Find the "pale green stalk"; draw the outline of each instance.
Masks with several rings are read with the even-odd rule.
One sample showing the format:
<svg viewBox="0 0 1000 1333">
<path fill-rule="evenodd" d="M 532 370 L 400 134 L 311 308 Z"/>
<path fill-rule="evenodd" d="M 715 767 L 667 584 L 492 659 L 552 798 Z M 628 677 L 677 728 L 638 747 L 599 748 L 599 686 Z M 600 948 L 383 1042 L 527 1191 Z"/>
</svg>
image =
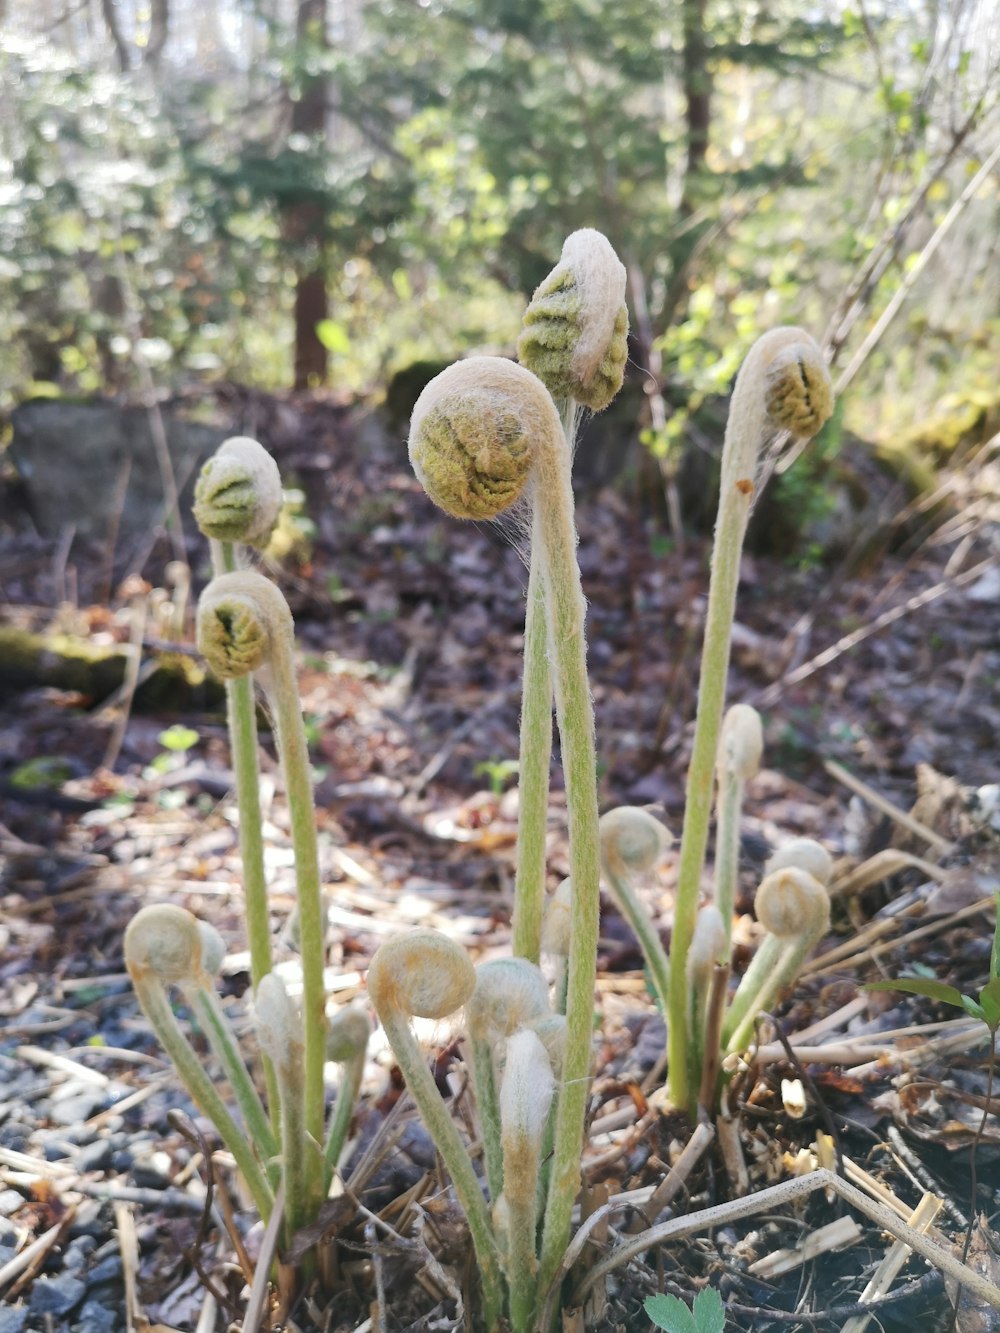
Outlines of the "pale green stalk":
<svg viewBox="0 0 1000 1333">
<path fill-rule="evenodd" d="M 227 716 L 239 817 L 238 830 L 244 888 L 247 934 L 250 956 L 251 983 L 255 992 L 262 977 L 270 972 L 273 965 L 267 884 L 265 870 L 259 780 L 257 720 L 253 678 L 249 675 L 225 680 Z M 238 570 L 234 543 L 212 539 L 210 545 L 215 575 Z M 276 1079 L 270 1061 L 264 1055 L 262 1063 L 274 1135 L 279 1134 L 280 1104 Z"/>
<path fill-rule="evenodd" d="M 278 1079 L 281 1101 L 282 1158 L 285 1207 L 285 1240 L 290 1242 L 296 1231 L 315 1219 L 315 1213 L 310 1200 L 318 1194 L 315 1181 L 311 1181 L 307 1172 L 307 1163 L 303 1072 L 301 1066 L 292 1068 L 287 1062 Z"/>
<path fill-rule="evenodd" d="M 606 884 L 619 909 L 638 939 L 657 1002 L 665 1015 L 669 993 L 670 962 L 656 926 L 638 895 L 625 870 L 611 857 L 605 856 L 602 866 Z"/>
<path fill-rule="evenodd" d="M 823 930 L 819 930 L 804 935 L 797 939 L 778 941 L 781 947 L 776 958 L 765 959 L 772 964 L 766 969 L 763 964 L 760 970 L 760 983 L 743 1008 L 742 1016 L 737 1013 L 735 1021 L 732 1013 L 727 1018 L 724 1033 L 728 1030 L 727 1051 L 744 1050 L 750 1040 L 755 1020 L 760 1013 L 768 1009 L 776 997 L 795 981 L 804 959 L 816 944 Z"/>
<path fill-rule="evenodd" d="M 480 1270 L 484 1299 L 484 1323 L 488 1330 L 499 1329 L 504 1304 L 504 1289 L 499 1253 L 486 1204 L 468 1152 L 461 1140 L 451 1115 L 443 1101 L 414 1037 L 406 1016 L 393 1006 L 383 1005 L 379 1008 L 379 1018 L 412 1097 L 449 1173 L 458 1199 L 465 1213 Z"/>
<path fill-rule="evenodd" d="M 260 672 L 274 718 L 287 791 L 296 874 L 303 984 L 302 1015 L 304 1039 L 304 1069 L 305 1129 L 317 1143 L 322 1143 L 325 1111 L 324 1076 L 326 1025 L 324 982 L 324 930 L 311 769 L 294 668 L 292 643 L 276 636 L 267 671 Z"/>
<path fill-rule="evenodd" d="M 338 1087 L 334 1113 L 331 1119 L 324 1149 L 324 1157 L 331 1174 L 336 1172 L 347 1138 L 353 1112 L 359 1096 L 365 1065 L 366 1049 L 362 1049 L 348 1060 L 341 1063 L 341 1080 Z"/>
<path fill-rule="evenodd" d="M 756 1014 L 768 1006 L 778 991 L 794 980 L 802 960 L 822 936 L 829 924 L 830 902 L 827 889 L 810 873 L 794 865 L 767 874 L 757 889 L 755 904 L 758 920 L 767 932 L 741 982 L 723 1024 L 722 1040 L 727 1049 L 735 1049 L 734 1042 L 748 1039 Z"/>
<path fill-rule="evenodd" d="M 719 956 L 727 946 L 727 933 L 716 905 L 706 905 L 699 912 L 687 962 L 687 980 L 691 998 L 689 1026 L 695 1066 L 703 1076 L 706 1057 L 706 1020 L 712 981 Z M 699 1080 L 699 1090 L 703 1081 L 703 1077 Z"/>
<path fill-rule="evenodd" d="M 567 984 L 567 1028 L 563 1075 L 558 1097 L 553 1158 L 541 1254 L 540 1285 L 543 1290 L 556 1276 L 569 1237 L 572 1209 L 580 1185 L 580 1161 L 592 1055 L 593 1009 L 599 927 L 599 873 L 600 857 L 593 711 L 586 666 L 585 608 L 575 550 L 576 542 L 568 450 L 539 447 L 533 482 L 539 513 L 539 534 L 553 664 L 553 681 L 567 798 L 573 909 Z"/>
<path fill-rule="evenodd" d="M 739 861 L 740 831 L 744 784 L 739 775 L 727 769 L 721 776 L 717 814 L 715 870 L 715 901 L 720 913 L 725 931 L 727 951 L 731 935 Z"/>
<path fill-rule="evenodd" d="M 473 1058 L 472 1063 L 473 1084 L 479 1113 L 479 1122 L 482 1139 L 485 1170 L 491 1200 L 496 1201 L 504 1188 L 503 1159 L 501 1144 L 499 1107 L 493 1056 L 490 1042 L 482 1038 L 472 1037 L 471 1041 Z"/>
<path fill-rule="evenodd" d="M 720 497 L 715 534 L 692 757 L 688 775 L 671 950 L 672 970 L 669 1010 L 669 1073 L 671 1098 L 675 1105 L 694 1113 L 698 1077 L 693 1082 L 687 1026 L 686 961 L 693 934 L 711 812 L 714 770 L 725 698 L 741 551 L 756 485 L 758 454 L 767 432 L 785 427 L 799 438 L 809 439 L 831 415 L 833 402 L 829 373 L 815 342 L 799 328 L 772 329 L 757 340 L 741 367 L 733 394 L 722 457 Z"/>
<path fill-rule="evenodd" d="M 546 620 L 544 585 L 540 567 L 540 543 L 538 507 L 534 504 L 526 608 L 519 764 L 518 828 L 512 948 L 514 953 L 538 964 L 545 892 L 547 815 L 552 744 L 552 694 L 549 639 Z M 563 403 L 562 422 L 568 453 L 572 459 L 579 408 L 571 398 Z"/>
<path fill-rule="evenodd" d="M 244 1177 L 263 1221 L 268 1221 L 273 1204 L 273 1196 L 260 1164 L 177 1022 L 162 984 L 153 978 L 138 978 L 133 973 L 133 982 L 142 1007 L 164 1049 L 170 1058 L 185 1087 L 195 1102 L 214 1124 Z"/>
<path fill-rule="evenodd" d="M 215 990 L 188 982 L 182 985 L 182 990 L 217 1057 L 225 1070 L 247 1129 L 260 1155 L 267 1164 L 277 1156 L 277 1141 L 272 1127 L 242 1058 L 233 1033 Z"/>
<path fill-rule="evenodd" d="M 510 1315 L 513 1333 L 527 1333 L 532 1324 L 537 1302 L 536 1213 L 536 1195 L 542 1145 L 554 1091 L 554 1080 L 548 1054 L 538 1036 L 530 1030 L 522 1029 L 508 1040 L 506 1048 L 506 1066 L 499 1097 L 502 1129 L 504 1192 L 507 1243 L 506 1264 L 510 1294 Z"/>
<path fill-rule="evenodd" d="M 740 982 L 724 1018 L 722 1032 L 722 1046 L 729 1049 L 734 1032 L 743 1025 L 748 1016 L 751 1024 L 761 1005 L 756 1002 L 769 977 L 777 966 L 788 940 L 769 934 L 764 937 Z"/>
<path fill-rule="evenodd" d="M 552 704 L 543 585 L 536 552 L 538 537 L 536 520 L 533 524 L 526 608 L 518 796 L 518 825 L 512 947 L 514 954 L 537 964 L 544 901 L 549 774 L 552 745 Z"/>
<path fill-rule="evenodd" d="M 711 812 L 716 753 L 724 705 L 741 552 L 753 487 L 747 493 L 737 484 L 744 478 L 728 477 L 724 471 L 709 588 L 709 596 L 692 757 L 688 774 L 671 948 L 672 972 L 668 1010 L 668 1047 L 670 1099 L 681 1109 L 692 1109 L 692 1085 L 689 1065 L 688 1002 L 686 959 L 694 928 Z"/>
</svg>

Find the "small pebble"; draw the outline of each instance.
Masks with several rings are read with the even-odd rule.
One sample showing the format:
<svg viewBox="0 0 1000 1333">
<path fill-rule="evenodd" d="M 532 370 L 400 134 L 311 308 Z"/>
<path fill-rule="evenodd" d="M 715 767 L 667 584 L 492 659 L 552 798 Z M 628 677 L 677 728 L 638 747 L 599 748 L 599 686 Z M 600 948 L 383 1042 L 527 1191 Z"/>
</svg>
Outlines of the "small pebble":
<svg viewBox="0 0 1000 1333">
<path fill-rule="evenodd" d="M 74 1155 L 73 1150 L 73 1145 L 60 1137 L 47 1136 L 43 1146 L 43 1155 L 48 1162 L 61 1161 Z"/>
<path fill-rule="evenodd" d="M 120 1280 L 122 1273 L 122 1265 L 120 1256 L 116 1254 L 109 1256 L 92 1268 L 86 1275 L 89 1286 L 96 1286 L 106 1282 Z"/>
<path fill-rule="evenodd" d="M 28 1312 L 26 1308 L 15 1308 L 8 1306 L 0 1305 L 0 1333 L 22 1333 L 27 1320 Z"/>
<path fill-rule="evenodd" d="M 86 1284 L 70 1274 L 65 1273 L 52 1277 L 39 1277 L 32 1284 L 29 1304 L 33 1315 L 63 1315 L 69 1313 L 82 1299 L 86 1290 Z"/>
<path fill-rule="evenodd" d="M 74 1333 L 114 1333 L 121 1328 L 122 1322 L 119 1316 L 115 1312 L 92 1300 L 88 1300 L 83 1306 L 74 1324 Z"/>
<path fill-rule="evenodd" d="M 113 1154 L 110 1139 L 97 1139 L 81 1149 L 76 1155 L 74 1165 L 81 1174 L 91 1172 L 105 1172 L 112 1166 Z"/>
<path fill-rule="evenodd" d="M 132 1181 L 137 1187 L 161 1190 L 170 1187 L 171 1160 L 168 1154 L 161 1151 L 152 1154 L 148 1157 L 133 1164 L 131 1175 Z"/>
<path fill-rule="evenodd" d="M 18 1191 L 11 1189 L 0 1190 L 0 1216 L 9 1217 L 20 1209 L 25 1204 L 25 1198 Z"/>
<path fill-rule="evenodd" d="M 81 1268 L 98 1245 L 95 1236 L 83 1235 L 72 1240 L 66 1247 L 63 1253 L 62 1263 L 66 1270 L 74 1271 Z"/>
<path fill-rule="evenodd" d="M 88 1088 L 71 1096 L 58 1100 L 53 1099 L 49 1101 L 48 1114 L 53 1124 L 63 1127 L 74 1126 L 103 1110 L 106 1104 L 106 1091 Z"/>
</svg>

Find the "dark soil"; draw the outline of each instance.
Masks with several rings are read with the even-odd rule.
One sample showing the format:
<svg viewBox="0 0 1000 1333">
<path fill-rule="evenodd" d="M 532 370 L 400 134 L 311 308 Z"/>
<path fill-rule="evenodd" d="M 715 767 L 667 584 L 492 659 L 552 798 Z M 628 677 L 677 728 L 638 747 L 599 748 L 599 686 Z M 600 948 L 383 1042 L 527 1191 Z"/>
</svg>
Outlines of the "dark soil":
<svg viewBox="0 0 1000 1333">
<path fill-rule="evenodd" d="M 206 1214 L 205 1123 L 178 1089 L 136 1004 L 121 959 L 122 932 L 134 910 L 150 901 L 178 902 L 216 924 L 229 945 L 223 992 L 236 1023 L 249 1032 L 245 946 L 224 717 L 178 704 L 152 714 L 131 710 L 113 767 L 105 760 L 126 700 L 90 698 L 53 687 L 12 692 L 0 702 L 0 1333 L 107 1333 L 135 1325 L 204 1333 L 241 1324 L 247 1292 L 220 1216 L 231 1206 L 251 1255 L 259 1239 L 231 1174 L 217 1168 Z M 359 451 L 342 412 L 301 404 L 278 452 L 283 474 L 301 484 L 314 531 L 276 573 L 294 609 L 301 652 L 300 688 L 315 762 L 323 874 L 331 889 L 329 960 L 341 975 L 337 999 L 361 995 L 368 958 L 391 928 L 444 922 L 480 956 L 508 948 L 516 803 L 503 763 L 516 758 L 524 567 L 502 531 L 448 521 L 419 492 L 397 440 Z M 847 866 L 891 844 L 953 869 L 942 889 L 912 868 L 837 904 L 828 950 L 899 908 L 941 926 L 918 942 L 806 979 L 780 1012 L 783 1031 L 796 1033 L 850 1003 L 860 983 L 916 964 L 973 993 L 988 977 L 992 915 L 973 906 L 999 888 L 1000 842 L 977 790 L 996 782 L 1000 701 L 996 491 L 971 526 L 945 510 L 890 555 L 872 538 L 834 566 L 761 556 L 745 560 L 729 698 L 758 704 L 765 718 L 766 768 L 747 793 L 742 911 L 770 848 L 789 835 L 817 836 Z M 653 804 L 679 833 L 707 573 L 707 541 L 672 548 L 656 501 L 617 490 L 582 496 L 578 511 L 603 805 Z M 960 1249 L 970 1205 L 970 1151 L 988 1088 L 984 1045 L 908 1069 L 903 1052 L 916 1038 L 900 1041 L 900 1059 L 862 1075 L 814 1064 L 806 1114 L 796 1120 L 783 1104 L 781 1081 L 799 1075 L 786 1059 L 749 1071 L 741 1080 L 742 1138 L 753 1190 L 784 1177 L 820 1131 L 911 1208 L 925 1187 L 945 1198 L 939 1235 Z M 330 1204 L 324 1260 L 330 1281 L 298 1302 L 288 1328 L 401 1330 L 463 1327 L 455 1296 L 469 1280 L 466 1239 L 429 1147 L 383 1057 L 371 1068 L 357 1136 L 377 1167 L 357 1195 L 395 1229 L 379 1232 L 344 1199 Z M 587 1311 L 587 1329 L 648 1329 L 642 1298 L 659 1289 L 690 1298 L 706 1282 L 724 1294 L 732 1329 L 842 1328 L 887 1244 L 867 1222 L 851 1247 L 765 1280 L 751 1264 L 849 1210 L 816 1195 L 808 1205 L 691 1236 L 611 1275 L 604 1308 Z M 599 969 L 605 1020 L 593 1101 L 596 1122 L 631 1106 L 635 1116 L 592 1145 L 591 1201 L 657 1182 L 691 1129 L 656 1100 L 663 1029 L 641 985 L 641 956 L 626 927 L 607 904 Z M 97 601 L 110 552 L 46 546 L 14 514 L 0 545 L 0 586 L 11 617 L 124 644 L 144 603 L 147 646 L 165 638 L 156 610 L 168 548 L 161 542 L 140 574 L 148 583 Z M 949 1305 L 937 1271 L 912 1260 L 877 1319 L 887 1329 L 947 1327 Z M 878 996 L 831 1034 L 836 1040 L 952 1016 L 928 1001 Z M 274 929 L 285 957 L 293 888 L 285 807 L 279 792 L 268 819 Z M 949 846 L 946 855 L 857 797 L 825 768 L 834 760 L 904 811 L 913 807 Z M 673 1208 L 685 1213 L 731 1197 L 731 1183 L 715 1144 L 698 1164 Z M 976 1210 L 993 1226 L 1000 1206 L 1000 1129 L 994 1112 L 979 1148 Z M 567 872 L 559 789 L 553 795 L 551 882 Z M 668 857 L 653 896 L 668 934 L 674 861 Z M 865 637 L 858 632 L 941 583 L 944 592 Z M 206 547 L 189 523 L 188 547 L 197 589 L 208 577 Z M 4 1283 L 5 1265 L 54 1228 L 47 1249 Z M 176 723 L 198 734 L 185 753 L 170 752 L 158 737 Z M 460 1074 L 456 1048 L 442 1039 L 438 1074 Z M 851 633 L 861 640 L 804 669 Z M 220 1307 L 203 1315 L 208 1277 Z M 590 1262 L 613 1242 L 598 1229 Z"/>
</svg>

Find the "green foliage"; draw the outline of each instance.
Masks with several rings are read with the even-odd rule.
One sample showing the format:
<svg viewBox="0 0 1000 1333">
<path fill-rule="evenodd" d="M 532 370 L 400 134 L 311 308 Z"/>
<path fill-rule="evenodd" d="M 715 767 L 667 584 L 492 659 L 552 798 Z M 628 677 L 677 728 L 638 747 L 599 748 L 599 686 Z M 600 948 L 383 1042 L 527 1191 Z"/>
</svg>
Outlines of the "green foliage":
<svg viewBox="0 0 1000 1333">
<path fill-rule="evenodd" d="M 723 1333 L 725 1326 L 725 1307 L 719 1294 L 714 1288 L 706 1287 L 696 1295 L 691 1308 L 678 1298 L 672 1295 L 658 1294 L 645 1298 L 644 1311 L 656 1327 L 669 1333 Z"/>
<path fill-rule="evenodd" d="M 994 1038 L 1000 1025 L 1000 893 L 995 898 L 996 923 L 991 953 L 989 980 L 980 991 L 978 1000 L 961 992 L 956 988 L 931 978 L 911 977 L 866 984 L 864 989 L 870 991 L 898 991 L 922 996 L 965 1011 L 968 1015 L 983 1022 Z"/>
<path fill-rule="evenodd" d="M 491 793 L 497 797 L 502 795 L 507 783 L 518 774 L 519 768 L 518 761 L 511 759 L 499 760 L 480 761 L 475 767 L 474 771 L 477 776 L 484 776 L 488 778 Z"/>
<path fill-rule="evenodd" d="M 160 733 L 157 738 L 158 742 L 165 750 L 176 753 L 184 753 L 198 743 L 199 737 L 198 732 L 182 724 L 175 724 Z"/>
<path fill-rule="evenodd" d="M 62 786 L 72 775 L 72 767 L 67 759 L 57 756 L 40 756 L 16 766 L 9 779 L 12 788 L 25 791 L 38 791 L 56 789 Z"/>
</svg>

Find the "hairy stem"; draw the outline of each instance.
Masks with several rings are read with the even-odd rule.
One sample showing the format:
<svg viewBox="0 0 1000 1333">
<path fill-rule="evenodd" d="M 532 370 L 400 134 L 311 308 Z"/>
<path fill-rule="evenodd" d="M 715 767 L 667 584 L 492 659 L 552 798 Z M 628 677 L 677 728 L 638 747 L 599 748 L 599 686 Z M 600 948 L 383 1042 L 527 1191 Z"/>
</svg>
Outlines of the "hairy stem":
<svg viewBox="0 0 1000 1333">
<path fill-rule="evenodd" d="M 306 736 L 300 707 L 291 644 L 275 640 L 269 671 L 261 674 L 275 720 L 279 750 L 283 766 L 289 806 L 296 875 L 303 982 L 303 1001 L 305 1130 L 318 1143 L 322 1143 L 325 1106 L 323 1072 L 325 1057 L 326 1014 L 323 978 L 324 956 L 324 933 L 312 779 Z"/>
<path fill-rule="evenodd" d="M 133 975 L 136 992 L 145 1013 L 189 1094 L 199 1107 L 212 1121 L 246 1181 L 262 1219 L 267 1222 L 273 1205 L 273 1196 L 260 1164 L 177 1022 L 163 986 L 151 977 L 139 982 Z"/>
<path fill-rule="evenodd" d="M 573 910 L 568 968 L 566 1046 L 558 1102 L 551 1176 L 541 1255 L 541 1281 L 544 1286 L 555 1274 L 569 1238 L 572 1208 L 580 1183 L 580 1157 L 591 1064 L 594 992 L 599 924 L 599 870 L 600 860 L 593 709 L 586 667 L 585 608 L 575 551 L 576 541 L 568 450 L 540 449 L 533 484 L 537 503 L 556 708 L 567 795 Z"/>
<path fill-rule="evenodd" d="M 540 510 L 534 499 L 526 610 L 519 765 L 518 833 L 513 930 L 513 953 L 537 964 L 539 959 L 545 888 L 547 819 L 552 741 L 552 690 L 544 582 L 541 567 Z M 562 421 L 568 456 L 572 460 L 579 410 L 573 399 L 563 401 Z"/>
<path fill-rule="evenodd" d="M 727 770 L 720 783 L 716 838 L 715 881 L 715 902 L 720 914 L 725 931 L 727 947 L 731 938 L 732 922 L 738 873 L 741 818 L 744 784 L 737 774 Z"/>
<path fill-rule="evenodd" d="M 484 1321 L 488 1330 L 498 1328 L 504 1302 L 504 1292 L 499 1253 L 484 1198 L 470 1158 L 451 1116 L 439 1093 L 405 1015 L 394 1009 L 384 1005 L 379 1010 L 379 1016 L 393 1052 L 405 1079 L 407 1087 L 448 1170 L 457 1196 L 466 1215 L 473 1244 L 480 1267 L 484 1298 Z"/>
<path fill-rule="evenodd" d="M 726 692 L 731 633 L 739 575 L 740 556 L 749 512 L 752 484 L 744 491 L 745 478 L 727 479 L 725 468 L 711 569 L 709 596 L 692 757 L 688 774 L 671 951 L 672 973 L 668 1012 L 669 1085 L 672 1102 L 682 1109 L 693 1110 L 687 1017 L 688 1007 L 686 959 L 693 935 L 712 804 L 715 762 Z"/>
<path fill-rule="evenodd" d="M 543 581 L 537 551 L 539 539 L 537 517 L 533 525 L 525 623 L 523 684 L 519 767 L 518 827 L 512 948 L 515 955 L 538 964 L 544 903 L 549 775 L 552 745 L 552 696 L 549 666 Z"/>
<path fill-rule="evenodd" d="M 606 884 L 619 909 L 638 939 L 651 980 L 655 998 L 665 1015 L 669 994 L 670 963 L 658 931 L 623 867 L 615 863 L 616 858 L 605 856 L 602 866 Z"/>
<path fill-rule="evenodd" d="M 260 1155 L 267 1164 L 277 1156 L 277 1142 L 272 1127 L 242 1058 L 234 1035 L 215 991 L 203 986 L 189 985 L 182 989 L 215 1054 L 225 1070 L 247 1129 Z"/>
<path fill-rule="evenodd" d="M 336 1172 L 347 1138 L 352 1116 L 360 1091 L 364 1070 L 367 1048 L 364 1048 L 341 1065 L 342 1074 L 335 1105 L 334 1113 L 331 1119 L 324 1149 L 324 1157 L 331 1175 Z"/>
<path fill-rule="evenodd" d="M 472 1072 L 483 1144 L 485 1170 L 491 1201 L 496 1202 L 504 1188 L 503 1158 L 501 1144 L 499 1103 L 494 1064 L 490 1041 L 475 1037 L 471 1039 L 473 1057 Z"/>
<path fill-rule="evenodd" d="M 253 677 L 248 676 L 225 680 L 228 725 L 239 816 L 238 829 L 244 888 L 247 934 L 250 956 L 251 983 L 255 992 L 262 977 L 271 971 L 273 965 L 260 801 L 257 722 Z M 275 1139 L 280 1132 L 280 1103 L 276 1078 L 270 1061 L 262 1056 L 262 1062 L 271 1121 Z M 233 543 L 212 540 L 210 544 L 215 575 L 237 571 L 238 564 Z"/>
</svg>

